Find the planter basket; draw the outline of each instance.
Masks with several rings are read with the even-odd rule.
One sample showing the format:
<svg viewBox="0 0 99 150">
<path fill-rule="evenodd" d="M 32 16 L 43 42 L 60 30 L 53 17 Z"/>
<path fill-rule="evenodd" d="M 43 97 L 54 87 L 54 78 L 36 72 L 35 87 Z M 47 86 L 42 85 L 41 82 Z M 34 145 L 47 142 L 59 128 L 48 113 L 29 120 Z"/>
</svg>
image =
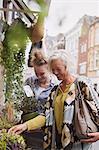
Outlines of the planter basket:
<svg viewBox="0 0 99 150">
<path fill-rule="evenodd" d="M 32 28 L 31 35 L 32 33 L 31 37 L 32 35 L 32 43 L 36 43 L 40 41 L 41 41 L 42 37 L 43 39 L 44 31 L 44 21 L 40 21 L 39 18 L 37 22 Z"/>
</svg>

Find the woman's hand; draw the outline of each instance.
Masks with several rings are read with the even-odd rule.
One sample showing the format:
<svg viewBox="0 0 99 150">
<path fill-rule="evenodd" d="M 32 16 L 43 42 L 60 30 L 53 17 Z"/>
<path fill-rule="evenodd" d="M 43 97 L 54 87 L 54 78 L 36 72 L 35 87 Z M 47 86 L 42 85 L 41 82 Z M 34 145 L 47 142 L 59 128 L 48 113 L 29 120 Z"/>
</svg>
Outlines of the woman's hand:
<svg viewBox="0 0 99 150">
<path fill-rule="evenodd" d="M 90 143 L 95 142 L 99 140 L 99 132 L 94 132 L 96 133 L 88 133 L 88 137 L 90 138 L 86 139 L 81 140 L 81 142 Z"/>
<path fill-rule="evenodd" d="M 14 126 L 13 127 L 9 129 L 8 133 L 16 134 L 20 134 L 27 129 L 27 125 L 28 124 L 24 123 L 22 124 L 21 124 Z"/>
</svg>

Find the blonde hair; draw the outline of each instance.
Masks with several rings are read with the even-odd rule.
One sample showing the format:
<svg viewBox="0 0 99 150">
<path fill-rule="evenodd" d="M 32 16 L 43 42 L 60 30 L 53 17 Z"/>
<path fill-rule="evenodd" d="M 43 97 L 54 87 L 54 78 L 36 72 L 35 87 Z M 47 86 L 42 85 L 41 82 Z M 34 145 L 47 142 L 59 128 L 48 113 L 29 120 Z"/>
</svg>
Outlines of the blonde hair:
<svg viewBox="0 0 99 150">
<path fill-rule="evenodd" d="M 72 64 L 73 63 L 69 60 L 72 59 L 70 57 L 70 53 L 69 55 L 65 49 L 60 49 L 56 50 L 53 50 L 53 53 L 50 55 L 49 60 L 49 66 L 51 70 L 51 63 L 53 60 L 60 59 L 63 61 L 65 66 L 67 67 L 68 71 L 70 71 L 70 67 Z"/>
<path fill-rule="evenodd" d="M 43 51 L 43 50 L 35 48 L 35 49 L 32 50 L 31 57 L 31 62 L 29 62 L 33 65 L 32 66 L 36 65 L 37 66 L 41 66 L 47 64 L 48 64 L 47 58 L 46 57 Z"/>
</svg>

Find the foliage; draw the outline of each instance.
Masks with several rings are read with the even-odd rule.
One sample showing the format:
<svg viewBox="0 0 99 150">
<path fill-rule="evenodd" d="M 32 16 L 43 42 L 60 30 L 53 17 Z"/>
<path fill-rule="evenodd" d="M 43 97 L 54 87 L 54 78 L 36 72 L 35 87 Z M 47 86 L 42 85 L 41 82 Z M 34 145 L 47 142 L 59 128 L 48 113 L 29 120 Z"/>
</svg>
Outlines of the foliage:
<svg viewBox="0 0 99 150">
<path fill-rule="evenodd" d="M 25 96 L 21 104 L 21 110 L 25 113 L 29 113 L 38 111 L 37 110 L 37 99 L 36 101 L 35 97 L 29 97 Z"/>
<path fill-rule="evenodd" d="M 13 136 L 11 133 L 7 133 L 7 132 L 5 129 L 1 131 L 0 136 L 0 150 L 25 150 L 26 145 L 25 144 L 24 140 L 22 136 L 13 134 Z"/>
<path fill-rule="evenodd" d="M 14 115 L 14 109 L 13 111 L 12 101 L 11 103 L 7 103 L 7 101 L 3 109 L 1 114 L 0 115 L 0 130 L 3 129 L 9 129 L 10 128 L 18 122 L 19 120 L 16 119 Z"/>
<path fill-rule="evenodd" d="M 0 129 L 8 129 L 12 127 L 13 125 L 13 123 L 9 122 L 7 118 L 7 116 L 2 115 L 0 118 Z"/>
<path fill-rule="evenodd" d="M 21 117 L 21 118 L 23 122 L 33 118 L 37 116 L 38 114 L 37 109 L 38 111 L 37 107 L 38 107 L 37 101 L 33 95 L 33 97 L 29 97 L 25 96 L 21 104 L 21 109 L 23 113 Z"/>
<path fill-rule="evenodd" d="M 13 103 L 9 101 L 10 102 L 6 102 L 4 106 L 1 114 L 0 115 L 0 130 L 3 129 L 7 129 L 11 128 L 11 127 L 19 122 L 19 121 L 14 114 L 15 109 L 14 111 L 13 107 L 14 107 Z"/>
<path fill-rule="evenodd" d="M 1 50 L 1 62 L 4 66 L 5 70 L 5 95 L 6 101 L 10 101 L 13 100 L 15 101 L 17 109 L 20 105 L 20 101 L 24 95 L 23 92 L 23 77 L 22 75 L 24 62 L 25 60 L 25 51 L 27 43 L 29 40 L 26 26 L 25 25 L 20 19 L 16 19 L 8 28 L 6 32 L 5 33 L 5 37 L 3 43 L 3 50 Z"/>
<path fill-rule="evenodd" d="M 36 0 L 36 1 L 39 5 L 41 9 L 41 12 L 39 14 L 39 21 L 42 22 L 44 21 L 45 15 L 46 17 L 48 13 L 48 9 L 47 5 L 44 0 Z"/>
</svg>

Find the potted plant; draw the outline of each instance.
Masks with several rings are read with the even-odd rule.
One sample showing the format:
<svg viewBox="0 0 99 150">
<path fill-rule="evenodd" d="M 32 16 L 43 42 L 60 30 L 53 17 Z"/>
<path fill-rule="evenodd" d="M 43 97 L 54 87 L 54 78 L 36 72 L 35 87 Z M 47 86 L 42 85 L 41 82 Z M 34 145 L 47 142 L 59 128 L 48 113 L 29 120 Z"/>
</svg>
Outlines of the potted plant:
<svg viewBox="0 0 99 150">
<path fill-rule="evenodd" d="M 22 112 L 21 121 L 23 122 L 27 121 L 37 116 L 38 115 L 37 106 L 38 108 L 37 101 L 35 98 L 35 96 L 29 97 L 25 96 L 22 102 L 21 109 L 23 113 Z"/>
<path fill-rule="evenodd" d="M 13 113 L 12 104 L 9 105 L 9 104 L 10 103 L 6 104 L 4 109 L 3 110 L 1 115 L 0 113 L 0 150 L 24 150 L 26 149 L 26 145 L 24 140 L 22 136 L 14 134 L 8 133 L 8 129 L 10 128 L 17 123 L 15 119 L 14 117 L 13 119 Z"/>
<path fill-rule="evenodd" d="M 0 132 L 0 149 L 3 150 L 25 150 L 26 146 L 24 140 L 22 136 L 9 133 L 4 129 Z"/>
</svg>

